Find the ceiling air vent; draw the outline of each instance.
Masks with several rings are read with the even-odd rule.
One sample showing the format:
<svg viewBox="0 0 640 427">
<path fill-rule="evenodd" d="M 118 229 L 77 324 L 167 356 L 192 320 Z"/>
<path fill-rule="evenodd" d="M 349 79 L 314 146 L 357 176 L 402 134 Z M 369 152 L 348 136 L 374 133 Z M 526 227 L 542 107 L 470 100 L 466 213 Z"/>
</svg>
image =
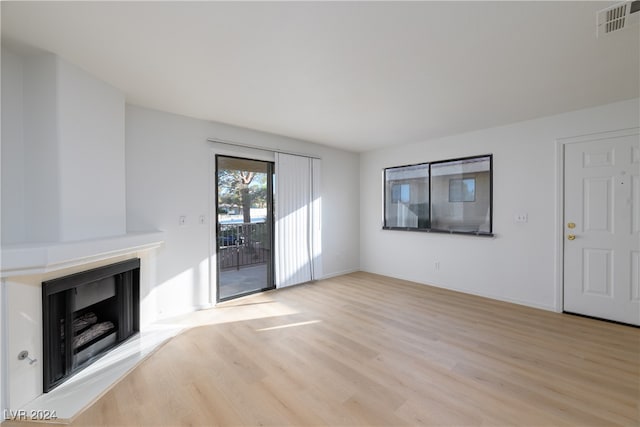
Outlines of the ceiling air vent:
<svg viewBox="0 0 640 427">
<path fill-rule="evenodd" d="M 604 9 L 597 12 L 597 36 L 606 35 L 616 32 L 640 22 L 640 9 L 640 0 L 633 1 L 627 1 Z"/>
</svg>

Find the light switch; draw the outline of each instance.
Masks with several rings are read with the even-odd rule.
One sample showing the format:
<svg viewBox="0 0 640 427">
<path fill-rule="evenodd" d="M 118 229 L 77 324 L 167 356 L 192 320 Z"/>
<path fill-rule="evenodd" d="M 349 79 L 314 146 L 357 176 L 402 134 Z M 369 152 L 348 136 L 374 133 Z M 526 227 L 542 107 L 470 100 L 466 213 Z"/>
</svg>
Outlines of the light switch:
<svg viewBox="0 0 640 427">
<path fill-rule="evenodd" d="M 179 217 L 179 225 L 182 226 L 186 225 L 186 217 L 187 216 L 183 215 Z"/>
</svg>

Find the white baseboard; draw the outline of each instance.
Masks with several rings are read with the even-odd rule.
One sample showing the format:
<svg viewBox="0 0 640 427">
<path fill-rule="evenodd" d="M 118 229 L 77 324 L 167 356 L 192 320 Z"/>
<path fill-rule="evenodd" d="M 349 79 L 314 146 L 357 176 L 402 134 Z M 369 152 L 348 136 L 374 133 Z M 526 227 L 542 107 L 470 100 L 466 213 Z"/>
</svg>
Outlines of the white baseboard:
<svg viewBox="0 0 640 427">
<path fill-rule="evenodd" d="M 373 274 L 377 274 L 389 277 L 408 281 L 420 284 L 454 291 L 491 299 L 511 303 L 547 311 L 557 312 L 556 307 L 552 305 L 545 305 L 523 300 L 483 292 L 452 286 L 450 286 L 432 282 L 419 282 L 412 278 L 397 276 L 390 276 L 387 274 L 380 273 L 373 271 L 365 271 Z"/>
<path fill-rule="evenodd" d="M 357 268 L 355 269 L 350 269 L 338 272 L 331 273 L 327 274 L 325 274 L 320 278 L 317 280 L 322 280 L 329 279 L 335 277 L 353 273 L 356 272 L 361 271 L 361 270 Z"/>
</svg>

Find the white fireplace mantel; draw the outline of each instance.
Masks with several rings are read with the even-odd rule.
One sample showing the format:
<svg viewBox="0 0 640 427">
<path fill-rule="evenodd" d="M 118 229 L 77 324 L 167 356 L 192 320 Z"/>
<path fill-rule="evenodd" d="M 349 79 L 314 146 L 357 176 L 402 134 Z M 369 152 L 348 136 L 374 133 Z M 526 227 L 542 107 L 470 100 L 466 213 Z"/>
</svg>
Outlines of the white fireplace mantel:
<svg viewBox="0 0 640 427">
<path fill-rule="evenodd" d="M 32 243 L 5 245 L 1 247 L 0 270 L 0 278 L 46 273 L 66 268 L 140 251 L 154 249 L 162 245 L 164 241 L 164 231 L 129 233 L 118 236 L 77 241 L 52 243 Z"/>
<path fill-rule="evenodd" d="M 163 246 L 165 233 L 160 231 L 132 233 L 67 242 L 14 244 L 1 246 L 0 272 L 2 278 L 0 288 L 0 322 L 4 328 L 0 342 L 5 354 L 0 356 L 3 367 L 1 410 L 28 414 L 42 410 L 53 411 L 58 418 L 58 422 L 67 423 L 85 407 L 89 405 L 165 341 L 179 332 L 180 328 L 159 328 L 150 326 L 156 315 L 153 291 L 155 276 L 154 269 L 157 248 Z M 42 282 L 58 275 L 66 275 L 124 259 L 134 255 L 141 259 L 140 272 L 140 332 L 48 393 L 42 393 L 43 328 L 42 323 Z M 32 364 L 19 360 L 17 356 L 24 349 L 37 361 Z"/>
</svg>

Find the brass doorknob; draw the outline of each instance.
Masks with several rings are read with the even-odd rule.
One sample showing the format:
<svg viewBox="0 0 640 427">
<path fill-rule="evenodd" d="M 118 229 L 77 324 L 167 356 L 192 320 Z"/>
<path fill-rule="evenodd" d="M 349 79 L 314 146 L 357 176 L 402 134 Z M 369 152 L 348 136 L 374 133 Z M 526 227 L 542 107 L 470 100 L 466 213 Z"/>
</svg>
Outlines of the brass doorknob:
<svg viewBox="0 0 640 427">
<path fill-rule="evenodd" d="M 568 240 L 575 240 L 576 236 L 572 234 L 570 234 L 567 236 Z"/>
</svg>

